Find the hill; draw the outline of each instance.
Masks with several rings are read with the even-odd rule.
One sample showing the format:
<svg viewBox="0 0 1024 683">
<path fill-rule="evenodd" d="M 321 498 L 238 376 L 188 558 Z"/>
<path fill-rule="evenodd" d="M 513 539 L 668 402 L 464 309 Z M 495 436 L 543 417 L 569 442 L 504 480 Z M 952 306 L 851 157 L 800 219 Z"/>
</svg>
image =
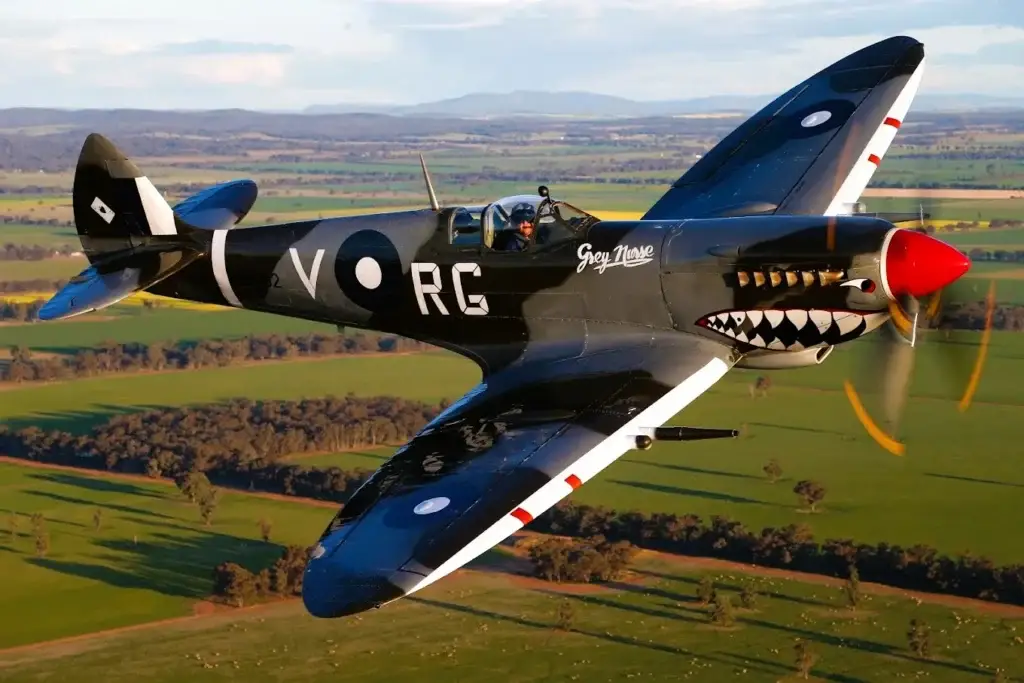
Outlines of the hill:
<svg viewBox="0 0 1024 683">
<path fill-rule="evenodd" d="M 707 114 L 712 113 L 752 113 L 772 100 L 775 95 L 737 96 L 723 95 L 680 100 L 638 101 L 616 96 L 577 91 L 537 91 L 517 90 L 506 93 L 470 93 L 459 97 L 411 105 L 352 104 L 314 105 L 303 110 L 308 114 L 368 113 L 401 116 L 443 116 L 477 118 L 515 116 L 567 116 L 596 118 L 605 117 L 640 117 Z M 923 94 L 915 99 L 915 111 L 970 111 L 1024 108 L 1024 97 L 978 95 L 974 94 Z"/>
</svg>

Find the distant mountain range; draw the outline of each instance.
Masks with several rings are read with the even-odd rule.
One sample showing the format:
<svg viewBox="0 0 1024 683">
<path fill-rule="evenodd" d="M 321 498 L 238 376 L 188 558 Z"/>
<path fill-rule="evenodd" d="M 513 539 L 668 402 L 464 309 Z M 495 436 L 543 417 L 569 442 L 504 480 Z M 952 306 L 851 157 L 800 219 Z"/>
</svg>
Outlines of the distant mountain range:
<svg viewBox="0 0 1024 683">
<path fill-rule="evenodd" d="M 638 101 L 620 97 L 584 92 L 555 92 L 518 90 L 508 93 L 472 93 L 460 97 L 412 105 L 349 104 L 329 105 L 314 105 L 306 108 L 302 113 L 315 114 L 363 113 L 403 116 L 435 116 L 477 118 L 490 118 L 516 116 L 550 116 L 599 118 L 692 115 L 734 112 L 748 114 L 756 111 L 772 100 L 775 96 L 715 96 L 682 100 Z M 959 94 L 923 94 L 916 97 L 913 107 L 920 111 L 959 111 L 1024 109 L 1024 97 Z"/>
</svg>

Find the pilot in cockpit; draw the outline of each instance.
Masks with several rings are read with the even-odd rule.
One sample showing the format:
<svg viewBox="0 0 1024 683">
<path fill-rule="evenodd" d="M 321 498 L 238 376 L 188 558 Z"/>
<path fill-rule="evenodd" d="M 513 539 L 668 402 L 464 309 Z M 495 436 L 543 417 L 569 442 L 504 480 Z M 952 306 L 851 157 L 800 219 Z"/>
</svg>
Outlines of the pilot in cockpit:
<svg viewBox="0 0 1024 683">
<path fill-rule="evenodd" d="M 535 208 L 531 203 L 521 202 L 514 206 L 509 214 L 509 220 L 507 226 L 495 236 L 494 249 L 501 251 L 523 251 L 529 248 L 532 237 L 534 233 L 537 213 Z"/>
</svg>

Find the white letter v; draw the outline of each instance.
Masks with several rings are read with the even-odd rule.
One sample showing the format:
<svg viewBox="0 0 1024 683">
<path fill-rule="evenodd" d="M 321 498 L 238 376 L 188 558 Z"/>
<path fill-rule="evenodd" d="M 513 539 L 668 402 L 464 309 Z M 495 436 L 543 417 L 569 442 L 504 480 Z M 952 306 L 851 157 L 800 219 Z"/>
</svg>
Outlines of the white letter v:
<svg viewBox="0 0 1024 683">
<path fill-rule="evenodd" d="M 315 256 L 309 275 L 306 274 L 302 267 L 297 250 L 293 247 L 289 249 L 292 260 L 298 275 L 311 297 L 315 298 L 316 284 L 321 263 L 325 250 L 321 248 L 317 250 Z"/>
</svg>

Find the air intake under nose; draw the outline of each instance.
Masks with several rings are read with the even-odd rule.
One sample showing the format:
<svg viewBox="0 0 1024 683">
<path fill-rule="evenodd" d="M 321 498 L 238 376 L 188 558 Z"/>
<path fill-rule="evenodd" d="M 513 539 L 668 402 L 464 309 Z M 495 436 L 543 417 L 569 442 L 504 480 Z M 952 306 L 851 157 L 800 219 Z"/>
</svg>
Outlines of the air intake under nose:
<svg viewBox="0 0 1024 683">
<path fill-rule="evenodd" d="M 885 293 L 892 299 L 905 295 L 920 297 L 933 293 L 957 280 L 967 272 L 971 264 L 967 256 L 954 247 L 923 233 L 908 229 L 894 229 L 886 238 L 882 251 L 881 266 L 882 282 Z"/>
</svg>

